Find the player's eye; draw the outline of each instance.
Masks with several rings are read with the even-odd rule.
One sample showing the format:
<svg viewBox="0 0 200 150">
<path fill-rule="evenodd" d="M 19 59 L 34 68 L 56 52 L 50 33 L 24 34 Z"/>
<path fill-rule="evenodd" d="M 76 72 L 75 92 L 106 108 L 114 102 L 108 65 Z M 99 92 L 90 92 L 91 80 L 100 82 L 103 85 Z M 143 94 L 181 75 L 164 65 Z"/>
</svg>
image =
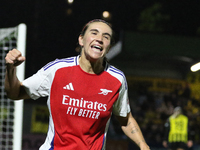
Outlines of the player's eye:
<svg viewBox="0 0 200 150">
<path fill-rule="evenodd" d="M 106 38 L 108 41 L 110 38 L 110 37 L 106 35 L 103 37 Z"/>
<path fill-rule="evenodd" d="M 97 35 L 97 32 L 92 32 L 93 35 Z"/>
</svg>

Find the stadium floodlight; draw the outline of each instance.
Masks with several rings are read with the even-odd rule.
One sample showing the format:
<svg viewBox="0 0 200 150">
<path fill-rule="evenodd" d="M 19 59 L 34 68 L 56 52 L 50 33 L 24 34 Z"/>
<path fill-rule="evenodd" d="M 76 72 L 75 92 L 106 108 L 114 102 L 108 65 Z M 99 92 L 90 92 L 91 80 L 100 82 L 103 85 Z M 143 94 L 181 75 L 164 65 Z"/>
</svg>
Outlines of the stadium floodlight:
<svg viewBox="0 0 200 150">
<path fill-rule="evenodd" d="M 200 62 L 198 63 L 197 63 L 191 66 L 190 70 L 193 72 L 195 72 L 199 70 L 200 70 Z"/>
<path fill-rule="evenodd" d="M 102 14 L 102 18 L 108 21 L 112 19 L 112 14 L 108 11 L 103 11 Z"/>
<path fill-rule="evenodd" d="M 104 11 L 102 14 L 104 18 L 109 18 L 110 17 L 110 13 L 108 11 Z"/>
<path fill-rule="evenodd" d="M 67 2 L 70 4 L 71 4 L 75 1 L 73 0 L 68 0 Z"/>
</svg>

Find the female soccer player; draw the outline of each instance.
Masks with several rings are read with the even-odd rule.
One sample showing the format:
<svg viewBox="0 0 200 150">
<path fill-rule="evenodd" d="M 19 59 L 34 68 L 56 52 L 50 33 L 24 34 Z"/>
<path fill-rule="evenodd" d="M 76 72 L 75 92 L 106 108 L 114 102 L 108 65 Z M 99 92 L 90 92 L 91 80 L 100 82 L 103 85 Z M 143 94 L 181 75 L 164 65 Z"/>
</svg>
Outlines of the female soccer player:
<svg viewBox="0 0 200 150">
<path fill-rule="evenodd" d="M 57 59 L 49 63 L 32 76 L 22 82 L 19 81 L 16 75 L 16 66 L 20 65 L 26 59 L 22 55 L 19 50 L 15 49 L 11 50 L 5 58 L 7 65 L 5 81 L 5 87 L 8 97 L 14 100 L 21 99 L 36 99 L 47 96 L 48 98 L 47 103 L 50 113 L 49 124 L 49 128 L 45 142 L 40 148 L 40 150 L 61 150 L 65 149 L 70 150 L 101 150 L 105 149 L 106 135 L 111 115 L 116 115 L 120 123 L 125 134 L 140 147 L 141 150 L 149 150 L 149 147 L 146 143 L 139 127 L 136 121 L 132 116 L 129 104 L 127 83 L 123 72 L 111 65 L 106 61 L 105 56 L 111 47 L 113 39 L 113 31 L 110 25 L 103 20 L 95 19 L 86 24 L 78 38 L 78 42 L 81 50 L 81 54 L 77 56 L 63 59 Z"/>
</svg>

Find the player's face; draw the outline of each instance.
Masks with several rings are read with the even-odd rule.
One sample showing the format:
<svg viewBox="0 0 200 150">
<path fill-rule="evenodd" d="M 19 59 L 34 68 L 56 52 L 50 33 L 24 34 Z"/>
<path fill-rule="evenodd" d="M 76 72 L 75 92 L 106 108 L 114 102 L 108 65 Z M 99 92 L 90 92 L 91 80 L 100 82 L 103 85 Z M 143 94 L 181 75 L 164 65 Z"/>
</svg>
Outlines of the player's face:
<svg viewBox="0 0 200 150">
<path fill-rule="evenodd" d="M 112 30 L 108 25 L 102 22 L 94 22 L 90 24 L 84 35 L 85 36 L 79 36 L 79 43 L 82 48 L 82 53 L 84 53 L 88 59 L 96 61 L 94 60 L 96 60 L 104 58 L 107 52 L 109 51 L 111 42 Z"/>
</svg>

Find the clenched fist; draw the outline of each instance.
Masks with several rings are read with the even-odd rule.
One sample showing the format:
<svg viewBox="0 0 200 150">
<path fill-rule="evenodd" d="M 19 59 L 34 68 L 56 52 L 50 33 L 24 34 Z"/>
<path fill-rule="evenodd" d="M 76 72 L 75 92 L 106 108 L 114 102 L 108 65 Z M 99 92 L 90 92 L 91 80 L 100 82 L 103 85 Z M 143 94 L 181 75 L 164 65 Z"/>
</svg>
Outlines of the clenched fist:
<svg viewBox="0 0 200 150">
<path fill-rule="evenodd" d="M 25 57 L 23 56 L 22 55 L 20 51 L 16 49 L 12 49 L 14 50 L 9 51 L 6 56 L 5 58 L 6 62 L 7 65 L 16 67 L 17 66 L 21 64 L 21 63 L 25 61 Z"/>
</svg>

